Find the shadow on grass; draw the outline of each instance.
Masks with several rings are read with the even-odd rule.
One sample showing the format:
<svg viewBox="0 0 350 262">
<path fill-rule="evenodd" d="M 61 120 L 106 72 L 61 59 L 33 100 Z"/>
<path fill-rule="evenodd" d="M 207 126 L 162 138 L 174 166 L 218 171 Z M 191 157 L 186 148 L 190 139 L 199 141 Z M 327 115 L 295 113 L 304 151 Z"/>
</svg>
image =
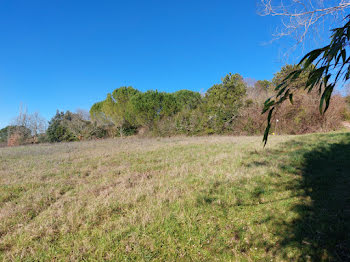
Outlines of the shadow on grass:
<svg viewBox="0 0 350 262">
<path fill-rule="evenodd" d="M 310 142 L 307 136 L 302 138 L 302 143 L 293 141 L 284 144 L 283 148 L 292 149 L 290 155 L 291 163 L 280 163 L 279 168 L 283 171 L 295 167 L 294 173 L 301 176 L 299 181 L 289 185 L 289 190 L 296 192 L 302 192 L 302 199 L 305 201 L 301 201 L 290 210 L 298 214 L 298 218 L 289 223 L 281 222 L 277 226 L 279 229 L 277 233 L 282 241 L 278 244 L 279 248 L 286 250 L 291 247 L 302 251 L 298 260 L 303 261 L 350 261 L 350 133 L 341 133 L 343 134 L 321 135 L 316 135 L 316 141 Z M 285 258 L 288 259 L 288 254 L 285 254 Z M 269 151 L 273 154 L 277 152 Z"/>
</svg>

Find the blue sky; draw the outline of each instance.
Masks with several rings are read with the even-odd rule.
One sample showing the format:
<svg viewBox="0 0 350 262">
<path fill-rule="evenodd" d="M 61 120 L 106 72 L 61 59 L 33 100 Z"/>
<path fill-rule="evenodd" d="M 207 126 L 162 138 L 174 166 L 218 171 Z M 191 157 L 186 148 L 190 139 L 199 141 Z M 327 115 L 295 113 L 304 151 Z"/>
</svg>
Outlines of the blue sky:
<svg viewBox="0 0 350 262">
<path fill-rule="evenodd" d="M 170 92 L 182 89 L 188 89 L 203 92 L 229 72 L 256 79 L 271 79 L 282 65 L 279 61 L 280 43 L 264 44 L 270 40 L 279 20 L 271 17 L 262 17 L 257 15 L 256 1 L 214 0 L 169 0 L 89 1 L 66 0 L 34 1 L 0 0 L 0 92 L 0 127 L 6 126 L 16 115 L 22 102 L 30 112 L 38 111 L 48 120 L 54 115 L 57 109 L 73 111 L 80 108 L 88 110 L 93 103 L 104 99 L 107 93 L 123 85 L 130 85 L 142 91 L 153 89 Z"/>
</svg>

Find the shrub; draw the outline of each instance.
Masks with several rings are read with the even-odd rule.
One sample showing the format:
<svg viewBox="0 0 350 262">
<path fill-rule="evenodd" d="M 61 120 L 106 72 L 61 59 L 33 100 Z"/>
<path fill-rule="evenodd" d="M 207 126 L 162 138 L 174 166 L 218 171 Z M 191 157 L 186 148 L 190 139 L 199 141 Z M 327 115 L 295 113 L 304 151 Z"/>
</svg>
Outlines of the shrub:
<svg viewBox="0 0 350 262">
<path fill-rule="evenodd" d="M 76 141 L 84 139 L 89 139 L 91 136 L 92 125 L 90 121 L 82 119 L 81 115 L 72 113 L 68 111 L 65 113 L 61 112 L 57 112 L 55 116 L 54 116 L 49 123 L 49 126 L 46 133 L 47 134 L 47 138 L 49 142 L 58 142 L 65 141 L 69 142 L 72 141 Z"/>
</svg>

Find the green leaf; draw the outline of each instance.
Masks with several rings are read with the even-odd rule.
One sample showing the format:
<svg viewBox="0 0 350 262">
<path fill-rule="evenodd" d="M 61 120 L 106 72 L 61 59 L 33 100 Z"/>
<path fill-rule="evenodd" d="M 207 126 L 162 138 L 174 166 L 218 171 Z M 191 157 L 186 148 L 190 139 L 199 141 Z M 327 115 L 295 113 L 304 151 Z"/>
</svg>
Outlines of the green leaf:
<svg viewBox="0 0 350 262">
<path fill-rule="evenodd" d="M 346 79 L 344 80 L 346 80 L 350 79 L 350 66 L 348 66 L 348 68 L 344 78 Z"/>
<path fill-rule="evenodd" d="M 329 107 L 330 99 L 335 85 L 333 84 L 329 84 L 325 89 L 322 95 L 320 102 L 320 107 L 319 109 L 321 114 L 324 114 L 327 110 Z M 323 105 L 325 101 L 326 103 L 326 105 L 324 111 L 323 109 Z"/>
<path fill-rule="evenodd" d="M 293 98 L 293 94 L 289 94 L 289 99 L 291 104 L 294 104 Z"/>
<path fill-rule="evenodd" d="M 271 126 L 271 120 L 272 114 L 274 110 L 274 108 L 272 108 L 269 112 L 267 120 L 268 123 L 264 133 L 263 141 L 264 143 L 264 145 L 265 147 L 268 140 L 269 133 Z"/>
<path fill-rule="evenodd" d="M 286 86 L 280 90 L 277 94 L 276 96 L 278 97 L 286 90 L 287 86 Z"/>
<path fill-rule="evenodd" d="M 264 106 L 262 113 L 263 114 L 269 110 L 271 106 L 272 106 L 276 103 L 274 102 L 276 101 L 269 99 L 265 101 Z"/>
<path fill-rule="evenodd" d="M 314 86 L 319 83 L 319 82 L 322 77 L 323 73 L 326 68 L 325 66 L 324 66 L 312 71 L 309 75 L 308 80 L 307 80 L 305 89 L 306 89 L 310 86 L 312 87 L 308 90 L 311 91 Z"/>
<path fill-rule="evenodd" d="M 346 49 L 344 49 L 341 51 L 343 63 L 344 65 L 346 62 Z"/>
<path fill-rule="evenodd" d="M 284 85 L 286 84 L 283 82 L 284 80 L 281 82 L 283 83 L 278 84 L 274 90 L 277 91 Z"/>
<path fill-rule="evenodd" d="M 301 60 L 298 65 L 300 65 L 299 66 L 303 64 L 304 68 L 306 68 L 310 66 L 321 54 L 325 50 L 322 48 L 318 49 L 316 49 L 310 52 L 304 56 Z"/>
</svg>

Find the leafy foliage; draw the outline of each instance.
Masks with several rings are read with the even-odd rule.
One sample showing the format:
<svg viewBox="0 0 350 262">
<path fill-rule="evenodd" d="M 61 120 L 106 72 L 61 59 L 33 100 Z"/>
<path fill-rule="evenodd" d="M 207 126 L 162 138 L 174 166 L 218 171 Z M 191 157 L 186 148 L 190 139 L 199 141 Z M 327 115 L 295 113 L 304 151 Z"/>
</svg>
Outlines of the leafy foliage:
<svg viewBox="0 0 350 262">
<path fill-rule="evenodd" d="M 258 88 L 262 89 L 268 91 L 266 90 L 272 89 L 270 88 L 274 85 L 273 84 L 271 81 L 265 80 L 259 80 L 255 83 L 255 87 Z"/>
<path fill-rule="evenodd" d="M 230 123 L 238 116 L 239 110 L 243 105 L 243 99 L 246 93 L 246 85 L 242 77 L 238 74 L 232 74 L 230 73 L 223 78 L 221 84 L 217 84 L 211 87 L 207 92 L 205 96 L 205 100 L 206 104 L 207 112 L 213 129 L 220 132 L 225 126 Z"/>
<path fill-rule="evenodd" d="M 8 135 L 8 131 L 10 127 L 11 126 L 7 126 L 7 127 L 0 129 L 0 143 L 7 142 Z"/>
<path fill-rule="evenodd" d="M 268 138 L 271 127 L 271 121 L 273 113 L 284 101 L 289 100 L 293 104 L 293 95 L 298 89 L 303 88 L 309 92 L 317 88 L 320 95 L 319 111 L 323 114 L 326 112 L 329 107 L 333 91 L 337 83 L 341 80 L 345 82 L 350 79 L 350 58 L 347 53 L 350 41 L 350 16 L 347 17 L 348 22 L 342 27 L 333 29 L 333 33 L 331 39 L 330 44 L 322 48 L 316 49 L 305 55 L 298 64 L 297 68 L 290 73 L 277 85 L 275 89 L 277 93 L 275 97 L 267 99 L 264 105 L 263 113 L 268 112 L 267 121 L 267 127 L 266 127 L 263 140 L 266 145 Z M 306 84 L 301 87 L 297 82 L 306 74 L 307 76 Z"/>
<path fill-rule="evenodd" d="M 90 113 L 90 117 L 92 121 L 100 123 L 100 124 L 108 122 L 105 114 L 102 109 L 104 101 L 102 101 L 94 104 L 93 105 L 91 108 L 89 112 Z"/>
<path fill-rule="evenodd" d="M 173 115 L 178 112 L 178 108 L 175 97 L 175 95 L 162 92 L 154 91 L 151 90 L 144 93 L 140 93 L 136 95 L 132 98 L 131 102 L 133 106 L 136 123 L 138 125 L 143 125 L 149 127 L 157 121 L 164 117 Z"/>
<path fill-rule="evenodd" d="M 186 90 L 182 90 L 172 93 L 153 91 L 141 92 L 131 87 L 123 87 L 116 89 L 111 93 L 107 95 L 106 99 L 93 105 L 90 110 L 93 129 L 90 133 L 91 137 L 97 138 L 130 135 L 137 133 L 143 135 L 169 136 L 181 134 L 188 135 L 229 134 L 240 135 L 258 135 L 263 133 L 265 122 L 265 118 L 260 113 L 266 99 L 274 94 L 273 87 L 280 85 L 288 75 L 301 67 L 297 65 L 287 65 L 276 74 L 272 81 L 264 80 L 256 81 L 254 85 L 248 87 L 240 74 L 227 74 L 220 83 L 213 85 L 204 96 L 197 92 Z M 344 100 L 339 98 L 337 104 L 341 110 L 331 109 L 334 117 L 321 119 L 315 109 L 314 94 L 309 100 L 303 93 L 295 97 L 296 102 L 294 106 L 287 106 L 279 110 L 278 117 L 286 120 L 280 122 L 278 132 L 285 134 L 297 134 L 309 132 L 334 130 L 339 127 L 345 111 Z M 296 89 L 302 89 L 308 81 L 308 75 L 314 67 L 310 66 L 307 72 L 302 73 L 290 86 Z"/>
<path fill-rule="evenodd" d="M 72 113 L 68 110 L 66 113 L 57 111 L 56 115 L 53 117 L 49 123 L 49 126 L 47 130 L 47 138 L 49 142 L 59 142 L 66 141 L 68 142 L 73 141 L 77 141 L 85 137 L 90 136 L 91 128 L 92 127 L 90 122 L 82 119 L 80 115 Z"/>
<path fill-rule="evenodd" d="M 195 109 L 203 102 L 202 100 L 202 96 L 197 92 L 192 91 L 188 90 L 180 90 L 174 93 L 174 94 L 178 107 L 182 109 L 183 110 L 191 110 Z"/>
<path fill-rule="evenodd" d="M 31 137 L 31 130 L 28 128 L 24 126 L 10 125 L 12 126 L 8 126 L 0 130 L 0 143 L 3 143 L 8 141 L 8 139 L 11 135 L 16 134 L 20 140 L 21 141 L 17 141 L 21 144 Z"/>
</svg>

